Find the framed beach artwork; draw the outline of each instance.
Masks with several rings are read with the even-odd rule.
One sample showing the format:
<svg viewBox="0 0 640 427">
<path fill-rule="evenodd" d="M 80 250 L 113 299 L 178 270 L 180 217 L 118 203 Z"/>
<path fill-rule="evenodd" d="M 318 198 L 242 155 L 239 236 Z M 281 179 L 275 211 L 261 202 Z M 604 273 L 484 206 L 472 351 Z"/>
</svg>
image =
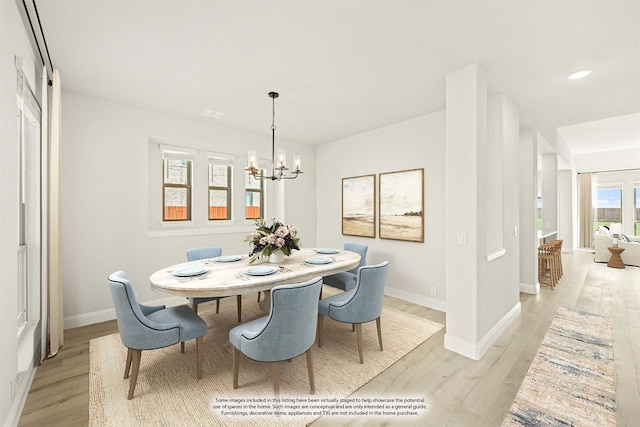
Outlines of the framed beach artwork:
<svg viewBox="0 0 640 427">
<path fill-rule="evenodd" d="M 363 176 L 342 178 L 342 234 L 345 235 L 368 237 L 374 238 L 376 235 L 376 202 L 375 183 L 376 179 L 375 175 L 367 175 Z"/>
<path fill-rule="evenodd" d="M 400 240 L 418 242 L 424 242 L 424 168 L 394 172 L 384 173 L 379 173 L 379 237 L 384 239 Z"/>
</svg>

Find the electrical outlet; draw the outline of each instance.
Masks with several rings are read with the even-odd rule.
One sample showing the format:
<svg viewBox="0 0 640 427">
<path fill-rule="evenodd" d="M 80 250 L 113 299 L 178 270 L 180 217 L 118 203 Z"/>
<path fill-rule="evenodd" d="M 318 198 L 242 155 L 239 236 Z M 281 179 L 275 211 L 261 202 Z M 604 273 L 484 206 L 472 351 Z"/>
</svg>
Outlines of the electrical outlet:
<svg viewBox="0 0 640 427">
<path fill-rule="evenodd" d="M 437 296 L 437 287 L 431 287 L 431 296 Z"/>
</svg>

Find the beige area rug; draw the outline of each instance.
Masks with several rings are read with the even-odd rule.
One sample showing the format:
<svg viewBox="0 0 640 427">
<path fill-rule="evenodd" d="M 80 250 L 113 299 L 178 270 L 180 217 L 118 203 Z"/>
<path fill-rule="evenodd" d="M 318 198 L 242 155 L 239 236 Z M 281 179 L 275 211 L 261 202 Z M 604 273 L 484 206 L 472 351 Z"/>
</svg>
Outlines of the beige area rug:
<svg viewBox="0 0 640 427">
<path fill-rule="evenodd" d="M 560 307 L 547 332 L 522 384 L 511 408 L 502 425 L 507 426 L 586 426 L 600 427 L 616 425 L 615 369 L 613 354 L 611 320 L 599 315 L 567 309 Z"/>
<path fill-rule="evenodd" d="M 348 325 L 325 318 L 325 343 L 322 348 L 313 347 L 316 389 L 316 395 L 310 395 L 305 355 L 281 364 L 280 402 L 274 401 L 270 365 L 253 361 L 243 356 L 240 361 L 239 389 L 232 389 L 231 355 L 227 331 L 238 323 L 235 298 L 229 298 L 222 301 L 219 315 L 214 312 L 215 302 L 200 306 L 201 315 L 209 326 L 209 334 L 205 337 L 204 368 L 204 379 L 196 380 L 195 340 L 186 344 L 185 354 L 180 354 L 179 345 L 143 352 L 139 377 L 134 398 L 128 402 L 126 398 L 129 380 L 123 379 L 126 351 L 117 334 L 90 340 L 90 388 L 89 417 L 91 426 L 134 426 L 307 425 L 336 404 L 344 404 L 347 397 L 441 329 L 442 325 L 388 308 L 383 309 L 382 324 L 384 351 L 379 351 L 375 322 L 363 325 L 364 365 L 359 363 L 355 334 Z M 264 315 L 257 306 L 256 294 L 243 297 L 243 322 Z M 303 402 L 307 398 L 319 399 L 314 402 Z"/>
</svg>

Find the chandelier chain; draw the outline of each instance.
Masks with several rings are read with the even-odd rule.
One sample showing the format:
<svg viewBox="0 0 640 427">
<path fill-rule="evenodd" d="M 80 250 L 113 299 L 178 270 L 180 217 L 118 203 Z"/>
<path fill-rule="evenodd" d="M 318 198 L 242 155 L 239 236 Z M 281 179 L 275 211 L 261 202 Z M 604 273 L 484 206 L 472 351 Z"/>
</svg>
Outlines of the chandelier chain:
<svg viewBox="0 0 640 427">
<path fill-rule="evenodd" d="M 273 97 L 272 100 L 272 124 L 271 129 L 274 130 L 276 129 L 275 122 L 275 97 Z"/>
</svg>

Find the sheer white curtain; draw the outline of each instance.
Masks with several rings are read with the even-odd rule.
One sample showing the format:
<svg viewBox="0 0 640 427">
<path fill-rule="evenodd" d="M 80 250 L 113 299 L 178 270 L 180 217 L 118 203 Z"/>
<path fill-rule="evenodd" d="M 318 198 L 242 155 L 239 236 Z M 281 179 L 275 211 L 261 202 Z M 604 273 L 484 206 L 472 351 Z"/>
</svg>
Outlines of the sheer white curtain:
<svg viewBox="0 0 640 427">
<path fill-rule="evenodd" d="M 49 323 L 48 314 L 49 258 L 48 234 L 49 220 L 49 208 L 48 204 L 49 196 L 49 137 L 48 120 L 49 116 L 48 102 L 49 98 L 48 93 L 48 76 L 46 66 L 43 65 L 41 87 L 42 96 L 41 109 L 41 207 L 41 246 L 42 250 L 41 265 L 41 322 L 42 326 L 41 341 L 41 351 L 40 360 L 43 361 L 46 357 L 47 353 L 48 331 Z"/>
<path fill-rule="evenodd" d="M 61 82 L 58 70 L 54 68 L 52 82 L 50 138 L 49 185 L 49 286 L 48 292 L 50 356 L 56 355 L 60 347 L 64 343 L 63 298 L 62 257 L 61 232 L 60 174 L 61 134 Z"/>
</svg>

